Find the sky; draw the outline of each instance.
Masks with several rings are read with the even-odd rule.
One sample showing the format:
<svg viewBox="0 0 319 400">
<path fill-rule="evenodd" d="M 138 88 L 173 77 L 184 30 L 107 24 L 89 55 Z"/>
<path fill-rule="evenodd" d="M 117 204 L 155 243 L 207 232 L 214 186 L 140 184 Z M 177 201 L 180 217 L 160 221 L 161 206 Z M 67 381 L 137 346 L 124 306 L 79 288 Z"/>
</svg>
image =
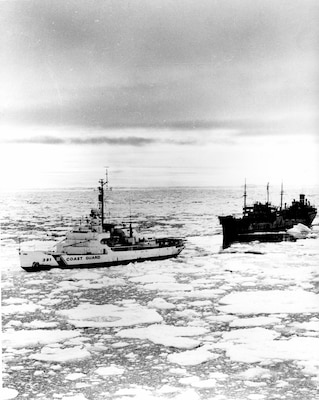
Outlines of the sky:
<svg viewBox="0 0 319 400">
<path fill-rule="evenodd" d="M 141 0 L 49 0 L 2 1 L 0 5 L 1 47 L 0 62 L 0 164 L 2 189 L 95 186 L 108 166 L 110 185 L 115 186 L 241 186 L 245 180 L 254 184 L 279 183 L 283 180 L 286 185 L 319 185 L 318 87 L 319 5 L 318 0 L 163 0 L 159 1 Z"/>
</svg>

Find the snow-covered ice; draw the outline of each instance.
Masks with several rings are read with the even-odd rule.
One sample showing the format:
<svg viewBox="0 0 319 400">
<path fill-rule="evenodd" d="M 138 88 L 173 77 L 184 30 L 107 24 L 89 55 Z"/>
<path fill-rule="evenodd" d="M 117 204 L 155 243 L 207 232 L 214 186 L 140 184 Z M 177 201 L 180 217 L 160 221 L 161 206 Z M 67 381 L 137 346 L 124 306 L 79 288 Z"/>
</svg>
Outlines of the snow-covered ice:
<svg viewBox="0 0 319 400">
<path fill-rule="evenodd" d="M 96 371 L 95 369 L 95 373 L 104 377 L 104 376 L 121 375 L 124 373 L 125 369 L 112 365 L 111 366 L 103 367 L 99 367 Z"/>
<path fill-rule="evenodd" d="M 218 307 L 218 310 L 225 313 L 234 314 L 261 314 L 294 313 L 319 313 L 319 294 L 302 290 L 266 290 L 264 291 L 236 292 L 229 294 L 222 298 L 219 303 L 223 305 Z"/>
<path fill-rule="evenodd" d="M 133 338 L 142 340 L 145 339 L 149 340 L 156 344 L 161 344 L 165 346 L 173 347 L 183 349 L 191 349 L 196 347 L 200 345 L 200 340 L 196 339 L 189 339 L 189 337 L 196 337 L 204 334 L 208 332 L 205 328 L 197 327 L 192 327 L 188 326 L 184 327 L 178 326 L 172 326 L 161 324 L 157 324 L 142 328 L 128 329 L 122 330 L 116 335 L 123 338 Z"/>
<path fill-rule="evenodd" d="M 42 309 L 42 306 L 40 304 L 36 304 L 32 302 L 26 302 L 22 304 L 13 304 L 5 306 L 2 306 L 1 311 L 4 314 L 13 314 L 18 315 L 16 314 L 32 313 L 39 309 Z"/>
<path fill-rule="evenodd" d="M 219 355 L 210 351 L 206 348 L 205 347 L 201 347 L 193 350 L 188 350 L 183 352 L 177 353 L 173 353 L 168 356 L 168 359 L 170 362 L 178 364 L 182 366 L 191 366 L 196 365 L 207 362 L 207 361 L 215 359 L 219 357 Z"/>
<path fill-rule="evenodd" d="M 86 376 L 85 374 L 81 373 L 72 373 L 68 374 L 65 378 L 65 379 L 73 381 L 80 379 Z"/>
<path fill-rule="evenodd" d="M 71 362 L 87 358 L 91 356 L 90 352 L 80 346 L 67 347 L 62 349 L 54 347 L 47 346 L 42 348 L 40 353 L 37 353 L 30 355 L 30 358 L 41 361 L 54 362 L 58 362 L 62 363 Z"/>
<path fill-rule="evenodd" d="M 75 331 L 49 330 L 20 330 L 16 331 L 10 330 L 5 331 L 2 335 L 2 346 L 5 348 L 20 348 L 34 346 L 39 345 L 43 345 L 60 342 L 80 335 L 80 332 Z"/>
<path fill-rule="evenodd" d="M 252 327 L 265 326 L 279 324 L 281 320 L 280 318 L 274 317 L 252 317 L 250 318 L 238 318 L 234 320 L 230 321 L 229 326 L 234 328 L 235 327 L 239 328 L 240 327 Z"/>
<path fill-rule="evenodd" d="M 1 389 L 1 396 L 2 400 L 6 400 L 13 399 L 17 397 L 19 393 L 16 389 L 3 387 Z"/>
<path fill-rule="evenodd" d="M 217 215 L 240 210 L 242 193 L 238 191 L 205 188 L 161 191 L 134 191 L 135 220 L 139 220 L 149 235 L 187 236 L 186 248 L 177 259 L 150 262 L 107 268 L 68 270 L 57 269 L 30 274 L 18 269 L 17 236 L 27 241 L 20 244 L 30 249 L 37 245 L 51 246 L 60 237 L 46 236 L 51 229 L 60 234 L 65 227 L 74 225 L 75 211 L 79 219 L 96 199 L 92 191 L 32 192 L 10 197 L 11 209 L 0 208 L 0 221 L 4 228 L 2 279 L 2 301 L 3 387 L 0 398 L 92 400 L 235 400 L 292 399 L 315 400 L 319 385 L 319 328 L 318 267 L 319 263 L 318 224 L 307 238 L 296 242 L 235 244 L 226 250 L 221 250 L 222 235 Z M 117 215 L 125 215 L 124 197 L 128 200 L 133 193 L 123 190 L 110 193 L 114 198 L 113 206 Z M 319 205 L 319 196 L 313 191 L 314 198 Z"/>
<path fill-rule="evenodd" d="M 177 308 L 175 307 L 177 306 L 172 303 L 167 302 L 165 299 L 160 298 L 156 298 L 154 299 L 148 303 L 148 307 L 151 308 L 166 310 L 171 310 Z"/>
<path fill-rule="evenodd" d="M 140 306 L 140 305 L 134 302 L 132 303 L 124 304 L 121 306 L 110 304 L 95 305 L 91 304 L 82 304 L 73 309 L 61 310 L 56 313 L 68 319 L 68 322 L 77 327 L 114 327 L 127 326 L 145 323 L 154 323 L 162 321 L 162 317 L 155 310 Z"/>
</svg>

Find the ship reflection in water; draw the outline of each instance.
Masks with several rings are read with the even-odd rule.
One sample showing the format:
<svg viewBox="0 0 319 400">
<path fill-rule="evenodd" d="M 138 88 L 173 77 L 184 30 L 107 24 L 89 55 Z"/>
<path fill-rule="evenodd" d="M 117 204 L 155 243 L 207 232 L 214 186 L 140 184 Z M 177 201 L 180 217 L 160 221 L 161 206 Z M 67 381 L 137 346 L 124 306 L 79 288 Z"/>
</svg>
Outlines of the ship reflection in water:
<svg viewBox="0 0 319 400">
<path fill-rule="evenodd" d="M 230 215 L 218 217 L 223 229 L 223 248 L 228 248 L 233 242 L 248 242 L 256 240 L 263 242 L 294 241 L 297 237 L 292 229 L 295 225 L 300 224 L 305 227 L 305 231 L 310 227 L 317 213 L 317 209 L 306 199 L 304 194 L 300 194 L 299 201 L 293 200 L 289 207 L 286 203 L 282 206 L 283 190 L 281 187 L 281 202 L 280 207 L 273 206 L 269 201 L 269 184 L 267 184 L 267 200 L 265 203 L 257 202 L 250 206 L 246 205 L 247 192 L 245 182 L 243 215 L 240 219 Z"/>
</svg>

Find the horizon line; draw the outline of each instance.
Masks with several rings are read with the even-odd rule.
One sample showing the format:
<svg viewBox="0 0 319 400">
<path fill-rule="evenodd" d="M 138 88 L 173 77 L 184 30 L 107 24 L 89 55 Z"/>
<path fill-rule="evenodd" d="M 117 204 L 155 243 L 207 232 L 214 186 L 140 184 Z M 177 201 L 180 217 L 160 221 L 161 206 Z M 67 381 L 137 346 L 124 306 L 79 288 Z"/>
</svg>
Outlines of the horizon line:
<svg viewBox="0 0 319 400">
<path fill-rule="evenodd" d="M 182 189 L 187 189 L 191 188 L 195 189 L 222 188 L 237 188 L 244 187 L 245 184 L 238 185 L 232 184 L 224 184 L 222 185 L 171 185 L 143 186 L 110 186 L 108 191 L 119 190 L 143 190 L 150 189 L 148 190 Z M 43 190 L 47 191 L 54 190 L 97 190 L 98 186 L 60 186 L 62 187 L 55 186 L 50 187 L 39 187 L 3 188 L 0 189 L 0 193 L 10 192 L 25 191 L 39 191 Z M 268 184 L 260 184 L 252 183 L 245 186 L 250 187 L 266 187 Z M 303 187 L 319 188 L 319 184 L 317 183 L 315 184 L 302 184 Z M 287 184 L 286 187 L 290 188 L 294 188 L 298 185 L 294 184 Z M 273 187 L 280 187 L 280 184 L 274 184 Z"/>
</svg>

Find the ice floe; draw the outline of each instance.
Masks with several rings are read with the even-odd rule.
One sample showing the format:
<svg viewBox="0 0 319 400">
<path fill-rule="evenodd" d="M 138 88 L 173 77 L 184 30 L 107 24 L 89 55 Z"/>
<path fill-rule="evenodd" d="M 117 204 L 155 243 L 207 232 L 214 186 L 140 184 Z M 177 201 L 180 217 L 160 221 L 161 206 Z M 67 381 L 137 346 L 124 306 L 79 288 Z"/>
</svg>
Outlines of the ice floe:
<svg viewBox="0 0 319 400">
<path fill-rule="evenodd" d="M 27 328 L 36 329 L 42 329 L 55 328 L 57 325 L 58 327 L 58 322 L 51 322 L 45 321 L 35 320 L 28 323 L 24 323 L 23 326 Z"/>
<path fill-rule="evenodd" d="M 171 387 L 170 388 L 166 385 L 163 389 L 159 389 L 157 393 L 153 394 L 151 390 L 143 387 L 134 387 L 126 389 L 120 389 L 115 392 L 116 399 L 121 400 L 168 400 L 166 399 L 175 400 L 200 400 L 199 394 L 193 389 L 187 389 L 183 390 L 179 389 L 179 393 L 175 395 L 176 389 Z"/>
<path fill-rule="evenodd" d="M 142 328 L 128 329 L 122 330 L 115 335 L 124 338 L 133 338 L 143 340 L 149 340 L 156 344 L 161 344 L 165 346 L 178 348 L 183 349 L 192 349 L 200 345 L 200 341 L 193 339 L 189 339 L 189 337 L 198 336 L 207 333 L 207 330 L 205 328 L 197 327 L 189 327 L 191 326 L 183 327 L 173 326 L 162 324 L 157 324 Z"/>
<path fill-rule="evenodd" d="M 61 400 L 90 400 L 81 393 L 73 395 L 74 394 L 66 395 L 60 395 L 62 396 L 57 395 L 54 397 L 58 398 L 61 398 Z"/>
<path fill-rule="evenodd" d="M 225 293 L 225 291 L 224 290 L 216 289 L 197 289 L 199 290 L 194 290 L 182 291 L 175 294 L 177 294 L 186 298 L 194 298 L 205 299 L 216 298 Z"/>
<path fill-rule="evenodd" d="M 119 278 L 102 277 L 97 274 L 93 274 L 98 276 L 98 282 L 95 282 L 95 279 L 91 278 L 92 279 L 86 279 L 74 280 L 74 276 L 71 280 L 63 281 L 58 284 L 58 288 L 51 292 L 55 295 L 61 292 L 66 291 L 88 290 L 93 289 L 103 289 L 109 286 L 122 286 L 126 284 L 126 283 L 123 279 Z M 77 274 L 76 276 L 82 277 L 81 273 Z M 83 274 L 83 277 L 88 276 Z"/>
<path fill-rule="evenodd" d="M 25 281 L 25 285 L 28 286 L 45 285 L 46 281 L 47 280 L 35 279 L 29 279 L 26 283 Z"/>
<path fill-rule="evenodd" d="M 147 304 L 149 308 L 153 308 L 157 309 L 168 310 L 175 309 L 176 307 L 177 306 L 172 303 L 170 303 L 165 300 L 162 298 L 155 298 Z"/>
<path fill-rule="evenodd" d="M 188 292 L 193 290 L 193 286 L 190 284 L 176 283 L 178 282 L 168 283 L 164 283 L 160 282 L 158 283 L 150 283 L 143 285 L 143 289 L 146 290 L 150 290 L 162 292 L 166 293 L 167 292 Z"/>
<path fill-rule="evenodd" d="M 71 309 L 57 311 L 57 314 L 66 318 L 69 323 L 77 327 L 115 327 L 128 326 L 146 323 L 150 324 L 160 322 L 164 319 L 154 309 L 150 309 L 133 302 L 128 302 L 120 306 L 109 304 L 95 305 L 87 303 L 81 303 L 78 307 Z"/>
<path fill-rule="evenodd" d="M 20 321 L 14 320 L 10 320 L 5 326 L 6 330 L 7 329 L 10 327 L 17 327 L 22 325 L 23 323 Z"/>
<path fill-rule="evenodd" d="M 20 331 L 6 330 L 2 335 L 2 344 L 4 348 L 21 348 L 31 346 L 43 345 L 60 342 L 80 335 L 80 332 L 73 331 L 59 330 L 18 330 Z"/>
<path fill-rule="evenodd" d="M 281 338 L 279 333 L 273 330 L 262 328 L 247 328 L 245 329 L 238 329 L 223 333 L 222 338 L 219 342 L 212 345 L 213 348 L 217 348 L 224 349 L 228 358 L 235 362 L 252 363 L 271 362 L 294 361 L 302 367 L 306 361 L 309 369 L 311 365 L 312 370 L 319 374 L 319 363 L 317 353 L 313 350 L 319 347 L 319 338 L 307 337 L 301 337 Z"/>
<path fill-rule="evenodd" d="M 178 381 L 182 384 L 193 386 L 193 387 L 198 388 L 206 389 L 211 388 L 216 386 L 216 380 L 211 378 L 207 379 L 202 379 L 202 380 L 197 376 L 192 376 L 190 377 L 182 378 Z"/>
<path fill-rule="evenodd" d="M 269 371 L 271 370 L 262 367 L 256 366 L 257 367 L 253 367 L 241 372 L 236 376 L 240 378 L 240 379 L 247 380 L 249 380 L 270 379 L 273 375 L 274 374 Z"/>
<path fill-rule="evenodd" d="M 11 388 L 2 387 L 1 390 L 1 399 L 3 400 L 7 400 L 16 398 L 19 394 L 20 393 L 16 390 Z"/>
<path fill-rule="evenodd" d="M 6 299 L 3 299 L 3 303 L 8 304 L 19 304 L 28 303 L 28 300 L 24 298 L 20 298 L 13 297 Z"/>
<path fill-rule="evenodd" d="M 169 354 L 167 358 L 170 362 L 181 365 L 182 366 L 188 366 L 197 365 L 219 357 L 219 354 L 213 353 L 203 346 L 203 347 L 198 348 L 193 350 L 188 350 L 183 352 L 177 353 Z"/>
<path fill-rule="evenodd" d="M 254 393 L 253 394 L 249 394 L 247 397 L 248 400 L 261 400 L 265 399 L 266 396 L 262 394 Z"/>
<path fill-rule="evenodd" d="M 90 280 L 90 279 L 94 280 L 98 280 L 101 278 L 101 274 L 99 273 L 94 272 L 85 270 L 77 273 L 70 276 L 70 279 L 79 280 Z"/>
<path fill-rule="evenodd" d="M 62 299 L 58 299 L 52 298 L 48 297 L 50 298 L 41 299 L 38 303 L 44 306 L 53 306 L 58 304 L 61 303 Z"/>
<path fill-rule="evenodd" d="M 187 375 L 187 370 L 183 368 L 170 368 L 169 371 L 169 373 L 176 375 L 180 375 L 184 376 Z"/>
<path fill-rule="evenodd" d="M 258 342 L 262 342 L 280 337 L 280 333 L 273 330 L 257 327 L 253 328 L 241 329 L 236 329 L 228 331 L 223 333 L 223 338 L 225 341 L 229 341 L 233 343 L 248 343 L 251 341 Z"/>
<path fill-rule="evenodd" d="M 208 316 L 206 319 L 210 322 L 216 324 L 227 324 L 234 320 L 236 317 L 232 315 L 226 315 L 220 314 L 222 315 L 216 315 Z"/>
<path fill-rule="evenodd" d="M 310 331 L 319 332 L 319 320 L 315 319 L 317 320 L 310 320 L 312 321 L 298 323 L 298 322 L 291 323 L 291 324 L 289 325 L 298 330 Z"/>
<path fill-rule="evenodd" d="M 140 275 L 129 278 L 131 282 L 144 284 L 149 283 L 155 284 L 156 283 L 167 283 L 171 284 L 172 283 L 176 283 L 175 277 L 173 275 L 163 274 L 158 274 L 150 273 L 148 274 Z"/>
<path fill-rule="evenodd" d="M 200 312 L 191 309 L 187 309 L 189 310 L 177 311 L 173 314 L 178 318 L 190 319 L 199 318 L 201 314 Z"/>
<path fill-rule="evenodd" d="M 53 362 L 58 362 L 62 363 L 71 362 L 87 358 L 91 356 L 90 352 L 85 349 L 81 346 L 67 347 L 62 349 L 62 348 L 47 346 L 42 348 L 40 353 L 37 353 L 30 355 L 30 358 L 40 361 Z"/>
<path fill-rule="evenodd" d="M 303 224 L 299 223 L 287 230 L 287 234 L 288 233 L 292 236 L 297 239 L 305 238 L 311 235 L 312 234 L 312 230 Z"/>
<path fill-rule="evenodd" d="M 121 375 L 124 373 L 125 369 L 114 365 L 110 365 L 112 366 L 103 367 L 99 367 L 99 368 L 95 370 L 95 373 L 99 375 L 105 377 L 103 376 Z"/>
<path fill-rule="evenodd" d="M 256 314 L 297 313 L 305 313 L 309 312 L 314 313 L 319 313 L 319 295 L 312 292 L 300 290 L 263 290 L 265 291 L 235 292 L 225 296 L 218 302 L 223 305 L 218 307 L 218 310 L 230 314 Z"/>
<path fill-rule="evenodd" d="M 6 306 L 2 306 L 0 311 L 4 314 L 18 314 L 31 313 L 43 308 L 40 304 L 36 304 L 32 302 L 28 301 L 21 304 L 14 304 Z"/>
<path fill-rule="evenodd" d="M 253 317 L 249 318 L 238 318 L 234 320 L 230 321 L 229 326 L 232 327 L 249 327 L 266 326 L 278 324 L 281 322 L 281 319 L 276 317 Z"/>
</svg>

